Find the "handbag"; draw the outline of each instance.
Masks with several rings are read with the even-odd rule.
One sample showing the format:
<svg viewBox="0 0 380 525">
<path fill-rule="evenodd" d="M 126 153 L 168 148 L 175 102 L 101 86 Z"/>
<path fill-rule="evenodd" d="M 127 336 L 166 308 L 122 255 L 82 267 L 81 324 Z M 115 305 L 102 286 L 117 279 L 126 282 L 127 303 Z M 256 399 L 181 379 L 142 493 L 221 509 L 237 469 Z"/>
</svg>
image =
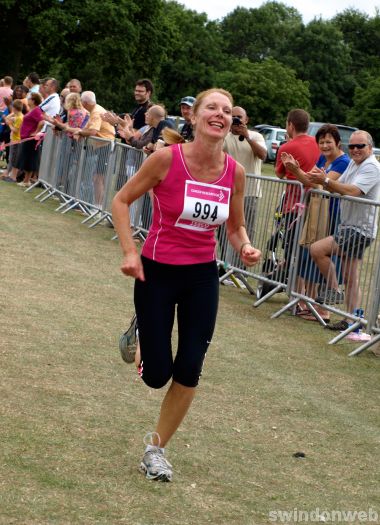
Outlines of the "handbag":
<svg viewBox="0 0 380 525">
<path fill-rule="evenodd" d="M 312 243 L 328 236 L 329 226 L 329 199 L 322 195 L 311 193 L 304 223 L 300 239 L 299 244 L 303 246 L 310 246 Z"/>
</svg>

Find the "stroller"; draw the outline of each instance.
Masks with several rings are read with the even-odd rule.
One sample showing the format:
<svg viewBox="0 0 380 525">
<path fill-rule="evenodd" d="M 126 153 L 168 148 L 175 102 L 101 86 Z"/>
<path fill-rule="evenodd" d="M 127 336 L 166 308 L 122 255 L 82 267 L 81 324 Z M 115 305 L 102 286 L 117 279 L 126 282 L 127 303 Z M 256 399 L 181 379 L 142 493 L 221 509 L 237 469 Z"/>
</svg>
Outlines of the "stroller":
<svg viewBox="0 0 380 525">
<path fill-rule="evenodd" d="M 266 244 L 262 273 L 264 277 L 275 282 L 269 282 L 262 280 L 258 282 L 256 290 L 256 296 L 258 300 L 265 296 L 277 287 L 280 283 L 286 286 L 288 281 L 291 259 L 297 223 L 300 217 L 297 204 L 290 213 L 283 214 L 283 208 L 285 192 L 283 192 L 279 205 L 276 209 L 274 216 L 274 231 Z M 276 292 L 281 293 L 283 288 Z"/>
</svg>

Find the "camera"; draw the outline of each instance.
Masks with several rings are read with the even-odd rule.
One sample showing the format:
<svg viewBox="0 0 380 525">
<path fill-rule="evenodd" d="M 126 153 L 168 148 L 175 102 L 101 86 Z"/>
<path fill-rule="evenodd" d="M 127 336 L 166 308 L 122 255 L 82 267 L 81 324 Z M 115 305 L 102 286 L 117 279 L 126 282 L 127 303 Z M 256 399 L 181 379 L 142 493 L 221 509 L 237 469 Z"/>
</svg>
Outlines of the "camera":
<svg viewBox="0 0 380 525">
<path fill-rule="evenodd" d="M 238 126 L 242 125 L 242 122 L 240 117 L 236 116 L 234 117 L 232 117 L 232 126 Z M 244 136 L 240 135 L 239 136 L 239 141 L 244 141 Z"/>
</svg>

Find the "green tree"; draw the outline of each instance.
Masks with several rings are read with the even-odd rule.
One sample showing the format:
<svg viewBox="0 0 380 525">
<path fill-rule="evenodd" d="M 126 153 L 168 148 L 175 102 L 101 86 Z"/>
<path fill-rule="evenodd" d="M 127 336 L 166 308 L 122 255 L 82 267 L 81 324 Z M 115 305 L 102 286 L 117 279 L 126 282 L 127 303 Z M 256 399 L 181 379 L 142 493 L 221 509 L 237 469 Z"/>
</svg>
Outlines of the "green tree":
<svg viewBox="0 0 380 525">
<path fill-rule="evenodd" d="M 253 63 L 246 59 L 234 59 L 229 70 L 219 73 L 217 77 L 218 85 L 230 91 L 234 97 L 236 104 L 245 108 L 252 124 L 265 122 L 283 127 L 289 110 L 297 107 L 310 110 L 310 95 L 307 83 L 297 79 L 294 71 L 288 67 L 272 59 L 269 59 L 259 63 Z"/>
<path fill-rule="evenodd" d="M 363 46 L 367 38 L 367 29 L 369 17 L 365 14 L 356 9 L 350 8 L 352 9 L 347 9 L 337 15 L 332 19 L 332 23 L 340 30 L 343 35 L 345 43 L 349 46 L 352 59 L 351 71 L 358 72 L 365 66 L 368 46 Z"/>
<path fill-rule="evenodd" d="M 125 109 L 134 103 L 131 89 L 136 79 L 145 76 L 157 78 L 165 55 L 166 44 L 161 31 L 165 24 L 163 15 L 164 0 L 102 0 L 38 0 L 31 2 L 27 0 L 0 0 L 0 7 L 6 20 L 18 22 L 10 26 L 10 30 L 1 35 L 13 42 L 12 46 L 2 40 L 2 49 L 10 50 L 8 54 L 2 54 L 2 70 L 13 73 L 16 78 L 22 78 L 32 69 L 37 71 L 41 76 L 52 75 L 64 83 L 72 77 L 76 77 L 82 80 L 84 87 L 95 91 L 100 102 L 107 107 L 117 110 Z"/>
<path fill-rule="evenodd" d="M 163 22 L 162 13 L 163 3 L 159 0 L 144 0 L 139 2 L 132 0 L 120 0 L 116 2 L 109 0 L 63 0 L 31 20 L 30 26 L 39 41 L 49 42 L 49 46 L 41 46 L 37 62 L 38 69 L 59 76 L 62 80 L 74 76 L 81 79 L 86 89 L 94 90 L 103 104 L 116 110 L 126 109 L 133 101 L 130 89 L 138 77 L 158 75 L 165 48 L 161 41 L 160 26 Z"/>
<path fill-rule="evenodd" d="M 166 55 L 161 67 L 159 86 L 160 97 L 166 105 L 169 110 L 178 113 L 178 103 L 181 97 L 187 95 L 195 95 L 203 89 L 214 86 L 216 72 L 223 62 L 223 55 L 221 49 L 221 39 L 218 24 L 207 20 L 207 16 L 185 8 L 176 2 L 170 1 L 164 4 L 165 27 L 163 33 L 163 39 L 166 44 Z"/>
<path fill-rule="evenodd" d="M 346 119 L 347 111 L 351 101 L 355 84 L 354 79 L 350 73 L 351 58 L 349 48 L 344 41 L 343 36 L 339 29 L 331 22 L 320 19 L 315 19 L 305 27 L 294 33 L 288 44 L 288 54 L 283 58 L 284 62 L 295 69 L 299 78 L 309 82 L 313 117 L 317 120 L 344 123 Z"/>
<path fill-rule="evenodd" d="M 3 74 L 9 74 L 20 81 L 32 68 L 39 49 L 39 46 L 29 28 L 29 21 L 35 16 L 49 8 L 58 1 L 56 0 L 37 0 L 33 1 L 19 0 L 0 0 L 1 23 L 0 40 L 0 70 Z"/>
<path fill-rule="evenodd" d="M 357 87 L 354 96 L 353 105 L 348 114 L 350 121 L 354 125 L 371 133 L 377 143 L 380 143 L 380 131 L 379 127 L 380 117 L 380 77 L 371 78 L 367 78 L 365 87 Z"/>
<path fill-rule="evenodd" d="M 355 77 L 356 80 L 360 85 L 362 76 L 365 71 L 377 74 L 380 64 L 380 18 L 378 10 L 375 17 L 371 18 L 366 14 L 356 9 L 346 9 L 331 20 L 342 33 L 345 41 L 349 47 L 352 59 L 350 71 Z"/>
<path fill-rule="evenodd" d="M 257 8 L 249 9 L 238 7 L 232 13 L 225 17 L 221 23 L 224 51 L 230 55 L 239 58 L 247 58 L 252 61 L 259 61 L 269 57 L 279 60 L 287 50 L 287 46 L 290 35 L 303 26 L 301 14 L 295 8 L 289 7 L 280 2 L 270 1 Z"/>
</svg>

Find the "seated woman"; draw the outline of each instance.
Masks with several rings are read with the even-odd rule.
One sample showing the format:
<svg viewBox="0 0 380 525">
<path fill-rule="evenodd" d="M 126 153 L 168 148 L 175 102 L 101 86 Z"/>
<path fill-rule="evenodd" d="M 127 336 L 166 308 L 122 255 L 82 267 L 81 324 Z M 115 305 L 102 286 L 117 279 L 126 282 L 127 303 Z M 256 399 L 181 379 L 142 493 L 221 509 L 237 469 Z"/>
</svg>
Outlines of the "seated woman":
<svg viewBox="0 0 380 525">
<path fill-rule="evenodd" d="M 326 173 L 330 179 L 337 180 L 345 170 L 349 163 L 350 159 L 341 148 L 341 138 L 337 127 L 330 124 L 325 124 L 317 131 L 316 138 L 321 154 L 316 165 L 311 172 L 317 171 Z M 315 298 L 317 285 L 322 283 L 323 279 L 317 267 L 310 257 L 309 248 L 309 243 L 301 246 L 300 253 L 300 260 L 298 272 L 299 276 L 304 279 L 306 297 Z M 311 182 L 309 175 L 301 170 L 297 162 L 292 156 L 285 153 L 282 157 L 282 160 L 288 170 L 292 172 L 306 187 L 316 187 Z M 327 235 L 332 234 L 339 223 L 339 199 L 330 198 L 329 206 L 328 230 Z M 316 321 L 316 318 L 307 310 L 298 312 L 306 320 Z M 329 314 L 325 310 L 317 309 L 326 323 L 329 321 Z"/>
</svg>

